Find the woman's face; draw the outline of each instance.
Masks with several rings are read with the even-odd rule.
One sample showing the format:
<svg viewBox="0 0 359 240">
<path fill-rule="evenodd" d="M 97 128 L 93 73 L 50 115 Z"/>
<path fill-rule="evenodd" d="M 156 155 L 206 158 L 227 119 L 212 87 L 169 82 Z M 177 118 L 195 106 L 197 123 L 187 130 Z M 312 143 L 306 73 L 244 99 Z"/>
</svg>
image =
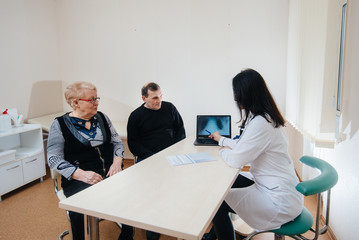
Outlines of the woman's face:
<svg viewBox="0 0 359 240">
<path fill-rule="evenodd" d="M 84 89 L 83 91 L 84 95 L 80 98 L 76 100 L 77 102 L 76 108 L 74 110 L 78 112 L 81 116 L 90 118 L 96 114 L 99 102 L 95 99 L 97 99 L 97 92 L 96 90 Z"/>
</svg>

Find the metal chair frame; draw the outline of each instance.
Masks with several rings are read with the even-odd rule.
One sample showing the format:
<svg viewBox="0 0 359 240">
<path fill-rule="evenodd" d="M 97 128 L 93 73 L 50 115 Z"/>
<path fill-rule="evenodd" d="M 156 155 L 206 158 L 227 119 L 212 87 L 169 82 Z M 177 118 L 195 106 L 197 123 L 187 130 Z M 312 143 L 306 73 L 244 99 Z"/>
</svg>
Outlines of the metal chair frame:
<svg viewBox="0 0 359 240">
<path fill-rule="evenodd" d="M 61 194 L 63 194 L 62 190 L 59 189 L 58 184 L 57 178 L 61 175 L 56 171 L 52 169 L 50 169 L 51 176 L 53 180 L 54 184 L 54 191 L 60 202 L 60 200 L 61 200 L 59 196 Z M 71 230 L 64 230 L 58 237 L 58 240 L 62 240 L 64 236 L 69 235 L 71 232 Z M 69 213 L 70 212 L 66 211 L 67 218 L 70 224 L 70 220 Z M 71 227 L 69 228 L 71 229 Z"/>
<path fill-rule="evenodd" d="M 59 197 L 59 195 L 63 195 L 63 190 L 60 190 L 58 186 L 58 182 L 57 179 L 60 175 L 61 176 L 56 170 L 50 169 L 52 180 L 53 178 L 54 186 L 54 191 L 59 200 L 63 200 Z M 62 240 L 64 236 L 68 235 L 72 236 L 71 231 L 71 219 L 70 221 L 69 211 L 66 210 L 67 219 L 68 219 L 70 226 L 70 230 L 66 230 L 61 233 L 58 237 L 58 240 Z M 97 219 L 97 220 L 98 223 L 95 223 L 95 224 L 99 225 L 97 224 L 104 219 L 98 218 Z M 122 228 L 121 224 L 117 222 L 115 223 L 119 226 L 118 227 Z"/>
</svg>

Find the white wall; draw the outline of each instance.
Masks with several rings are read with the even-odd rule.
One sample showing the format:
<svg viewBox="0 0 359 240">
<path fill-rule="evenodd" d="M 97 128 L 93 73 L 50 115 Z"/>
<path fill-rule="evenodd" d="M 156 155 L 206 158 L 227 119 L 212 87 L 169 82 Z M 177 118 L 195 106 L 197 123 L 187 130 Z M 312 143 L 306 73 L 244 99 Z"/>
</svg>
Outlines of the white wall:
<svg viewBox="0 0 359 240">
<path fill-rule="evenodd" d="M 267 81 L 281 109 L 284 110 L 285 102 L 285 91 L 288 1 L 284 0 L 267 1 L 263 0 L 250 1 L 226 0 L 177 1 L 157 0 L 148 1 L 118 0 L 95 1 L 78 0 L 76 1 L 57 1 L 59 31 L 60 66 L 61 78 L 67 83 L 78 80 L 90 81 L 96 84 L 99 90 L 99 95 L 130 106 L 133 109 L 141 104 L 140 88 L 147 82 L 154 81 L 161 85 L 165 100 L 173 102 L 179 110 L 184 119 L 187 133 L 194 134 L 196 114 L 206 114 L 213 113 L 234 115 L 234 121 L 238 120 L 238 112 L 234 103 L 231 88 L 231 80 L 242 68 L 251 67 L 257 69 Z M 122 117 L 127 119 L 128 115 Z"/>
<path fill-rule="evenodd" d="M 250 67 L 258 70 L 267 81 L 281 110 L 285 109 L 285 88 L 288 10 L 288 0 L 257 1 L 233 0 L 170 1 L 164 0 L 141 1 L 127 0 L 66 0 L 62 1 L 50 0 L 0 0 L 0 28 L 2 35 L 0 39 L 0 76 L 1 86 L 6 86 L 8 90 L 0 96 L 0 108 L 16 107 L 27 117 L 34 117 L 30 114 L 31 89 L 37 82 L 47 80 L 63 80 L 63 88 L 70 82 L 83 80 L 92 82 L 99 88 L 99 95 L 109 100 L 102 103 L 117 103 L 121 106 L 113 112 L 106 112 L 111 116 L 126 120 L 130 111 L 141 104 L 140 89 L 145 82 L 154 81 L 161 85 L 165 100 L 173 102 L 182 114 L 188 135 L 194 133 L 196 114 L 232 114 L 234 122 L 238 120 L 238 112 L 234 103 L 231 88 L 231 79 L 244 68 Z M 109 111 L 106 106 L 99 108 Z"/>
<path fill-rule="evenodd" d="M 359 30 L 358 26 L 359 18 L 359 2 L 354 0 L 348 0 L 347 12 L 346 39 L 345 44 L 344 67 L 342 101 L 342 111 L 340 117 L 340 137 L 333 148 L 319 148 L 309 139 L 295 130 L 289 125 L 288 133 L 290 140 L 290 152 L 292 157 L 297 159 L 304 154 L 312 155 L 323 159 L 327 161 L 337 170 L 339 177 L 337 185 L 332 189 L 331 196 L 330 221 L 329 225 L 333 231 L 337 239 L 357 239 L 358 235 L 355 223 L 359 214 L 359 210 L 355 207 L 359 198 L 359 172 L 358 174 L 359 164 L 358 158 L 359 152 L 359 119 L 358 106 L 359 98 L 358 94 L 359 88 L 359 80 L 358 82 L 359 70 L 358 66 L 359 58 L 359 49 L 357 45 L 359 41 Z M 303 171 L 302 179 L 307 179 L 313 177 L 315 173 L 306 168 Z"/>
<path fill-rule="evenodd" d="M 1 91 L 0 96 L 0 109 L 17 107 L 20 113 L 23 113 L 27 117 L 29 113 L 29 107 L 31 100 L 32 88 L 34 84 L 40 81 L 55 80 L 59 80 L 58 59 L 58 39 L 56 23 L 55 5 L 55 1 L 41 0 L 32 1 L 18 0 L 0 0 L 0 87 Z"/>
<path fill-rule="evenodd" d="M 338 74 L 338 66 L 340 39 L 341 13 L 343 0 L 319 0 L 315 1 L 309 0 L 290 0 L 289 9 L 288 51 L 287 68 L 287 91 L 286 118 L 302 131 L 322 145 L 327 142 L 334 143 L 336 105 L 336 94 Z"/>
<path fill-rule="evenodd" d="M 355 207 L 357 205 L 359 197 L 359 162 L 358 158 L 359 154 L 359 117 L 358 106 L 359 98 L 358 94 L 359 90 L 359 80 L 358 82 L 359 70 L 358 66 L 359 58 L 359 49 L 357 44 L 359 41 L 359 30 L 358 26 L 359 20 L 359 2 L 354 0 L 348 0 L 347 4 L 347 26 L 344 61 L 343 89 L 342 96 L 342 104 L 341 123 L 340 130 L 343 134 L 343 141 L 337 144 L 334 149 L 321 149 L 320 154 L 335 167 L 339 175 L 339 179 L 338 183 L 334 188 L 332 192 L 331 213 L 331 221 L 330 225 L 338 239 L 358 239 L 358 231 L 355 223 L 359 214 L 359 209 Z"/>
</svg>

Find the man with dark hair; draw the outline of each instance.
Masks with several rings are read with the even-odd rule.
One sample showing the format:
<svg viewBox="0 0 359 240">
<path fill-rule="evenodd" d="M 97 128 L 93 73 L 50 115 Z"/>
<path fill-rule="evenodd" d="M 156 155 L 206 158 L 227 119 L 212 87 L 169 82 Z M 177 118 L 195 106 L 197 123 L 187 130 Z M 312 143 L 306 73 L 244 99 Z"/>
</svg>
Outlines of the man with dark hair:
<svg viewBox="0 0 359 240">
<path fill-rule="evenodd" d="M 132 154 L 137 155 L 137 163 L 164 149 L 185 138 L 185 131 L 183 121 L 175 106 L 171 102 L 162 101 L 162 93 L 159 85 L 155 83 L 151 82 L 143 86 L 141 90 L 143 104 L 131 113 L 128 120 L 127 129 L 127 139 L 129 148 Z M 149 231 L 146 231 L 147 240 L 159 240 L 160 234 Z"/>
</svg>

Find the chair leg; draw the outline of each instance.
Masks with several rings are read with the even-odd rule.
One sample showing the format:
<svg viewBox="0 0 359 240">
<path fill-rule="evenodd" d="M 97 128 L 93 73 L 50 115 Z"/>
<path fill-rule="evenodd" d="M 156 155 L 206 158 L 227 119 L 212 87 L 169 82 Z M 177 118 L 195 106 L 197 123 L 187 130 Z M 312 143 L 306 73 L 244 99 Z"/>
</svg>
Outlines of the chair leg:
<svg viewBox="0 0 359 240">
<path fill-rule="evenodd" d="M 252 236 L 253 237 L 258 234 L 261 234 L 263 232 L 259 232 L 255 231 L 253 232 L 243 239 L 244 240 L 252 240 Z"/>
<path fill-rule="evenodd" d="M 274 240 L 283 240 L 286 238 L 282 235 L 276 234 L 274 236 Z"/>
<path fill-rule="evenodd" d="M 69 230 L 67 230 L 63 232 L 59 235 L 58 240 L 62 240 L 64 236 L 68 235 L 69 234 Z"/>
</svg>

